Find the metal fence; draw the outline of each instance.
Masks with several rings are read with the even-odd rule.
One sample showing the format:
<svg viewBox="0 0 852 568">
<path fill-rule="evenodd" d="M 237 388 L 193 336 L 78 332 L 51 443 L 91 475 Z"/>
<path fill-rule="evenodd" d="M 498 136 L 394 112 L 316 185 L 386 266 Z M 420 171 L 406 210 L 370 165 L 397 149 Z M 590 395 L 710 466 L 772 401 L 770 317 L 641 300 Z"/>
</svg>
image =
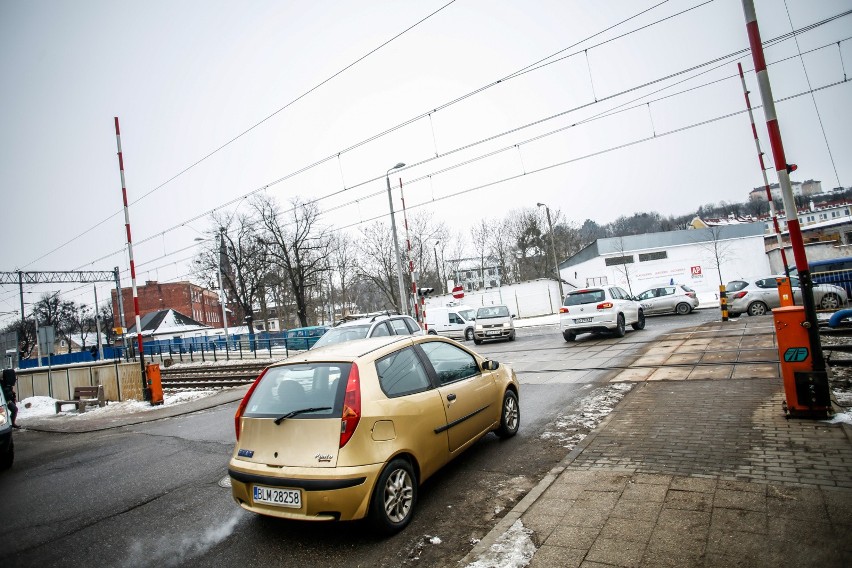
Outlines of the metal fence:
<svg viewBox="0 0 852 568">
<path fill-rule="evenodd" d="M 167 358 L 174 362 L 184 362 L 233 360 L 267 358 L 287 358 L 292 351 L 304 351 L 313 346 L 328 328 L 321 326 L 301 328 L 276 333 L 264 332 L 256 334 L 252 337 L 247 335 L 229 335 L 226 341 L 224 336 L 183 338 L 177 337 L 144 340 L 143 347 L 145 356 L 147 360 L 164 362 Z M 19 365 L 21 369 L 34 367 L 96 361 L 100 358 L 96 350 L 87 349 L 79 352 L 42 357 L 41 363 L 35 358 L 22 360 Z M 104 359 L 121 359 L 127 361 L 137 361 L 138 348 L 132 341 L 128 347 L 120 346 L 104 347 Z"/>
</svg>

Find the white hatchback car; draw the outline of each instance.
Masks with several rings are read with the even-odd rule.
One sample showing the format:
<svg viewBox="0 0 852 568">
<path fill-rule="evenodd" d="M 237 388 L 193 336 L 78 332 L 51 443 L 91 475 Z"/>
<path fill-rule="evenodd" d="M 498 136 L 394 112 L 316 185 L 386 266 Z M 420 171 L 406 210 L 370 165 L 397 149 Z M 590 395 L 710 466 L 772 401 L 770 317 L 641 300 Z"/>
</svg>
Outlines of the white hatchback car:
<svg viewBox="0 0 852 568">
<path fill-rule="evenodd" d="M 616 286 L 610 286 L 572 291 L 566 294 L 560 312 L 560 326 L 564 339 L 569 342 L 574 341 L 577 335 L 581 333 L 604 332 L 614 332 L 617 337 L 624 337 L 628 323 L 635 331 L 645 328 L 645 316 L 641 304 L 633 299 L 625 290 Z"/>
</svg>

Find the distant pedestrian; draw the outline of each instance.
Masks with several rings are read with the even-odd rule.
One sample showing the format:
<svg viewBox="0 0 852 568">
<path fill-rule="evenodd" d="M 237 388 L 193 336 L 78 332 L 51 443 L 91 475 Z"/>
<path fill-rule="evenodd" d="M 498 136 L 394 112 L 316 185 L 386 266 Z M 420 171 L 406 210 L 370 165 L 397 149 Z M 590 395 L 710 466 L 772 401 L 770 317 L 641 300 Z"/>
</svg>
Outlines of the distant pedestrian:
<svg viewBox="0 0 852 568">
<path fill-rule="evenodd" d="M 2 379 L 0 379 L 0 383 L 8 408 L 9 408 L 11 421 L 13 428 L 17 428 L 21 427 L 16 424 L 16 419 L 18 412 L 17 403 L 16 405 L 17 398 L 14 389 L 16 381 L 16 374 L 14 369 L 4 369 L 2 373 Z"/>
</svg>

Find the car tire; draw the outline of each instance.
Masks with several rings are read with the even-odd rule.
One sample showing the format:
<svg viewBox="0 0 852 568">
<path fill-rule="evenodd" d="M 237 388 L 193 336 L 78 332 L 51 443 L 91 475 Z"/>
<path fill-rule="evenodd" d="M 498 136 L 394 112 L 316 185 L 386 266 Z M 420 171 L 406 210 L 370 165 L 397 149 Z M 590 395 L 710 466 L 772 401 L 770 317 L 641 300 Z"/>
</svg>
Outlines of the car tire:
<svg viewBox="0 0 852 568">
<path fill-rule="evenodd" d="M 829 293 L 822 297 L 819 308 L 826 310 L 838 310 L 841 306 L 841 300 L 837 295 L 833 293 Z"/>
<path fill-rule="evenodd" d="M 375 529 L 385 535 L 390 535 L 398 532 L 407 526 L 412 519 L 417 499 L 418 485 L 411 463 L 404 459 L 394 459 L 383 470 L 377 481 L 370 507 L 370 521 Z"/>
<path fill-rule="evenodd" d="M 482 344 L 482 340 L 474 337 L 474 342 L 476 345 L 480 345 Z"/>
<path fill-rule="evenodd" d="M 504 394 L 502 406 L 500 424 L 498 428 L 495 432 L 498 437 L 505 439 L 513 436 L 518 432 L 520 421 L 520 410 L 517 395 L 511 390 L 507 390 Z"/>
<path fill-rule="evenodd" d="M 563 331 L 563 336 L 566 342 L 571 342 L 575 341 L 576 337 L 576 334 L 572 332 L 567 331 Z"/>
<path fill-rule="evenodd" d="M 638 319 L 636 323 L 631 324 L 632 329 L 636 330 L 640 330 L 644 329 L 646 324 L 646 320 L 644 312 L 641 308 L 638 311 Z"/>
<path fill-rule="evenodd" d="M 473 339 L 473 330 L 470 328 L 468 328 L 465 332 L 465 337 L 464 335 L 465 340 L 469 341 Z"/>
<path fill-rule="evenodd" d="M 614 331 L 617 337 L 624 337 L 626 333 L 625 319 L 623 314 L 618 314 L 617 319 L 617 323 L 616 327 Z"/>
<path fill-rule="evenodd" d="M 431 329 L 427 331 L 428 335 L 437 335 L 437 332 L 433 329 Z"/>
<path fill-rule="evenodd" d="M 679 315 L 684 315 L 689 314 L 692 310 L 691 306 L 686 303 L 678 303 L 674 311 Z"/>
<path fill-rule="evenodd" d="M 749 305 L 747 311 L 750 316 L 759 316 L 766 315 L 769 311 L 768 306 L 764 303 L 760 301 L 756 301 Z"/>
<path fill-rule="evenodd" d="M 0 458 L 0 470 L 8 469 L 12 466 L 14 459 L 14 441 L 10 439 L 8 451 Z"/>
<path fill-rule="evenodd" d="M 515 332 L 512 332 L 509 336 L 508 340 L 511 341 L 515 341 L 516 337 L 516 336 Z"/>
</svg>

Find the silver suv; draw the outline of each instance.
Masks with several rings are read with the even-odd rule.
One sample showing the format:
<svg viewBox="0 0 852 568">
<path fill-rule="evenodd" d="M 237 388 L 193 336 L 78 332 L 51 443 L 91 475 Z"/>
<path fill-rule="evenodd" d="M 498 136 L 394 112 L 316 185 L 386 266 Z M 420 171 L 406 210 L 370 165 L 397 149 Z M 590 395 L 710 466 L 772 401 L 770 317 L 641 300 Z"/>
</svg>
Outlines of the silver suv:
<svg viewBox="0 0 852 568">
<path fill-rule="evenodd" d="M 645 316 L 641 304 L 633 299 L 625 290 L 616 286 L 577 290 L 567 293 L 560 309 L 560 326 L 565 340 L 570 342 L 575 340 L 577 335 L 581 333 L 604 332 L 614 332 L 616 336 L 623 337 L 626 332 L 626 325 L 631 325 L 634 330 L 645 329 Z"/>
<path fill-rule="evenodd" d="M 474 343 L 478 345 L 485 340 L 506 339 L 510 341 L 515 341 L 515 329 L 513 321 L 514 316 L 506 305 L 493 305 L 478 308 L 475 316 L 474 337 Z"/>
<path fill-rule="evenodd" d="M 315 343 L 311 349 L 315 349 L 327 345 L 371 337 L 399 335 L 423 335 L 424 333 L 417 322 L 410 316 L 382 312 L 378 314 L 369 314 L 346 321 L 329 330 Z"/>
</svg>

